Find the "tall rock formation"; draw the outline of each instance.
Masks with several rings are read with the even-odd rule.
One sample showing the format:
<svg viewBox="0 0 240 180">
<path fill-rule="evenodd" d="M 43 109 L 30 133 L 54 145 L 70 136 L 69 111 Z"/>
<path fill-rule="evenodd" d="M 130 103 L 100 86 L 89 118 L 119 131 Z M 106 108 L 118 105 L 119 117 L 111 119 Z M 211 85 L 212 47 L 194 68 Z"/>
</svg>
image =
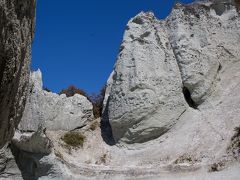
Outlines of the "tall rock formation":
<svg viewBox="0 0 240 180">
<path fill-rule="evenodd" d="M 0 172 L 4 169 L 7 161 L 7 157 L 4 153 L 6 152 L 6 145 L 11 139 L 14 133 L 14 129 L 17 127 L 22 115 L 24 108 L 27 92 L 28 83 L 29 75 L 29 66 L 31 59 L 31 46 L 34 34 L 35 20 L 35 0 L 0 0 L 0 70 Z"/>
<path fill-rule="evenodd" d="M 127 143 L 138 143 L 145 142 L 158 137 L 170 130 L 181 118 L 189 110 L 200 109 L 208 104 L 215 104 L 213 99 L 218 100 L 223 98 L 222 92 L 226 87 L 218 88 L 219 84 L 230 83 L 219 77 L 223 75 L 228 76 L 233 72 L 233 68 L 239 67 L 240 55 L 240 19 L 234 1 L 200 1 L 190 5 L 183 5 L 177 4 L 169 17 L 165 20 L 160 21 L 151 13 L 141 13 L 129 21 L 125 32 L 123 41 L 113 73 L 110 78 L 107 91 L 108 93 L 105 100 L 105 108 L 108 112 L 105 121 L 109 120 L 112 130 L 113 136 L 116 142 L 121 141 Z"/>
</svg>

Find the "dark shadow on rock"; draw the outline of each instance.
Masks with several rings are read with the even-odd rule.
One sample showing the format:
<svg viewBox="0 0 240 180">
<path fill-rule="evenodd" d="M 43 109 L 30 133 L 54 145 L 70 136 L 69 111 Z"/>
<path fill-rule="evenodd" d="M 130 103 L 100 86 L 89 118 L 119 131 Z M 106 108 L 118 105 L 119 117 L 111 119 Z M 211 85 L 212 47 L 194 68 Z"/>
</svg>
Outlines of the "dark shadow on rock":
<svg viewBox="0 0 240 180">
<path fill-rule="evenodd" d="M 108 145 L 112 146 L 116 144 L 116 143 L 113 137 L 112 133 L 112 129 L 110 124 L 109 121 L 108 111 L 109 99 L 108 99 L 107 103 L 102 115 L 101 120 L 100 126 L 101 130 L 101 135 L 103 139 Z"/>
<path fill-rule="evenodd" d="M 17 164 L 17 165 L 21 172 L 23 180 L 36 180 L 40 178 L 38 177 L 46 176 L 51 171 L 52 167 L 52 165 L 50 164 L 44 164 L 40 163 L 40 161 L 43 157 L 47 155 L 48 154 L 41 154 L 31 153 L 20 150 L 16 147 L 13 145 L 10 146 L 13 155 Z"/>
<path fill-rule="evenodd" d="M 188 88 L 187 87 L 183 87 L 182 91 L 185 99 L 188 104 L 191 108 L 197 109 L 198 106 L 191 97 L 191 94 Z"/>
</svg>

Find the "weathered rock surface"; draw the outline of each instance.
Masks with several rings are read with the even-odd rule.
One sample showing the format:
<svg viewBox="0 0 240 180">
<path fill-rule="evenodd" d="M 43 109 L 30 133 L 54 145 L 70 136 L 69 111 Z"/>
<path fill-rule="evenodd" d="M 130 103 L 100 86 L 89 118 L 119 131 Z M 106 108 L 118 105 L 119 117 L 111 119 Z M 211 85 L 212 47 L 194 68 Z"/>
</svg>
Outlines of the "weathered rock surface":
<svg viewBox="0 0 240 180">
<path fill-rule="evenodd" d="M 182 89 L 181 78 L 173 51 L 169 46 L 168 34 L 164 24 L 160 24 L 155 18 L 152 13 L 141 13 L 128 23 L 118 60 L 115 66 L 109 104 L 109 118 L 115 140 L 118 140 L 124 137 L 126 142 L 141 142 L 158 137 L 169 129 L 175 124 L 177 120 L 186 109 L 187 105 L 182 94 Z M 175 109 L 175 113 L 171 112 Z"/>
<path fill-rule="evenodd" d="M 46 128 L 42 128 L 41 124 L 36 132 L 27 132 L 23 133 L 16 131 L 11 144 L 11 149 L 19 169 L 22 173 L 17 176 L 20 180 L 21 178 L 26 179 L 37 179 L 42 178 L 53 179 L 51 178 L 60 179 L 58 178 L 68 179 L 67 171 L 60 159 L 56 157 L 53 151 L 54 147 L 52 141 L 47 137 Z M 11 179 L 15 177 L 10 176 Z"/>
<path fill-rule="evenodd" d="M 189 109 L 200 109 L 203 104 L 212 103 L 214 97 L 216 100 L 224 97 L 220 94 L 225 91 L 225 87 L 216 87 L 222 83 L 226 83 L 220 75 L 230 76 L 233 67 L 235 68 L 239 66 L 240 48 L 240 36 L 239 32 L 240 26 L 239 14 L 237 12 L 233 1 L 217 1 L 213 3 L 210 1 L 200 2 L 185 6 L 178 4 L 168 18 L 162 21 L 157 20 L 152 13 L 141 13 L 129 21 L 125 32 L 118 59 L 115 65 L 112 77 L 112 82 L 108 87 L 105 102 L 108 113 L 108 118 L 111 126 L 114 139 L 118 142 L 134 143 L 145 142 L 158 137 L 165 133 L 173 127 Z"/>
<path fill-rule="evenodd" d="M 29 65 L 31 58 L 31 47 L 34 30 L 35 14 L 35 0 L 20 1 L 12 0 L 0 0 L 0 30 L 1 34 L 0 39 L 0 84 L 1 82 L 0 91 L 0 148 L 2 148 L 5 143 L 13 136 L 14 129 L 18 124 L 21 118 L 22 112 L 24 108 L 24 104 L 26 96 L 29 74 Z"/>
<path fill-rule="evenodd" d="M 29 89 L 30 93 L 21 122 L 19 125 L 19 130 L 26 131 L 37 131 L 39 125 L 41 125 L 49 130 L 71 130 L 85 126 L 88 122 L 92 121 L 93 117 L 93 108 L 92 104 L 88 101 L 86 97 L 77 94 L 72 97 L 67 98 L 65 94 L 60 95 L 50 92 L 43 90 L 42 77 L 41 71 L 40 70 L 31 73 L 30 84 Z"/>
<path fill-rule="evenodd" d="M 12 140 L 12 145 L 21 150 L 26 152 L 44 154 L 50 154 L 51 152 L 52 147 L 50 139 L 48 138 L 47 137 L 45 133 L 46 129 L 41 126 L 40 125 L 37 131 L 38 132 L 30 133 L 21 133 L 16 131 L 14 136 Z"/>
<path fill-rule="evenodd" d="M 14 128 L 16 128 L 21 118 L 25 103 L 29 76 L 29 66 L 31 58 L 31 46 L 33 38 L 35 23 L 35 0 L 0 0 L 0 149 L 1 153 L 0 160 L 0 178 L 7 174 L 2 174 L 2 170 L 6 169 L 7 163 L 11 163 L 12 161 L 9 155 L 6 143 L 10 141 L 14 133 Z"/>
</svg>

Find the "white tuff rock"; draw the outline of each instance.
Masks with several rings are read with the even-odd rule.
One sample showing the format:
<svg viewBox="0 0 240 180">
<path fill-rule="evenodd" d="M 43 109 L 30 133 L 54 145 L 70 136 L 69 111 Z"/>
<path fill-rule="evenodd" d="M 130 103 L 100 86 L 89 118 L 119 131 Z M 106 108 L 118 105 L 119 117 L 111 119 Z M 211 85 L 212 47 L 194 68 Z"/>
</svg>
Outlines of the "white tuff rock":
<svg viewBox="0 0 240 180">
<path fill-rule="evenodd" d="M 76 94 L 72 97 L 68 97 L 64 94 L 60 95 L 50 92 L 43 90 L 42 79 L 42 75 L 40 70 L 31 73 L 30 84 L 30 95 L 27 101 L 23 117 L 19 126 L 19 129 L 25 131 L 36 131 L 40 124 L 45 127 L 49 130 L 71 130 L 85 126 L 87 123 L 93 119 L 93 108 L 92 104 L 88 101 L 86 97 L 82 96 L 83 95 Z"/>
<path fill-rule="evenodd" d="M 110 122 L 113 136 L 116 142 L 134 143 L 145 142 L 159 137 L 174 127 L 179 123 L 185 121 L 184 117 L 190 118 L 188 121 L 193 118 L 189 113 L 194 113 L 198 109 L 202 113 L 198 113 L 199 118 L 210 118 L 206 111 L 202 112 L 201 108 L 210 111 L 211 107 L 214 111 L 220 106 L 217 101 L 224 101 L 225 94 L 231 82 L 230 79 L 235 79 L 234 84 L 239 81 L 236 76 L 232 74 L 239 66 L 240 48 L 240 36 L 239 32 L 240 26 L 239 15 L 232 2 L 213 2 L 209 1 L 205 2 L 201 2 L 185 6 L 177 4 L 171 14 L 166 20 L 160 21 L 156 19 L 152 13 L 141 13 L 129 21 L 125 32 L 118 59 L 115 65 L 113 75 L 111 75 L 112 82 L 108 85 L 107 94 L 105 101 L 105 108 L 108 112 L 106 118 Z M 221 115 L 215 114 L 216 118 L 223 120 Z M 234 124 L 238 123 L 232 119 Z M 234 114 L 235 118 L 239 114 Z M 230 95 L 226 101 L 233 95 Z M 235 99 L 233 103 L 239 99 Z"/>
</svg>

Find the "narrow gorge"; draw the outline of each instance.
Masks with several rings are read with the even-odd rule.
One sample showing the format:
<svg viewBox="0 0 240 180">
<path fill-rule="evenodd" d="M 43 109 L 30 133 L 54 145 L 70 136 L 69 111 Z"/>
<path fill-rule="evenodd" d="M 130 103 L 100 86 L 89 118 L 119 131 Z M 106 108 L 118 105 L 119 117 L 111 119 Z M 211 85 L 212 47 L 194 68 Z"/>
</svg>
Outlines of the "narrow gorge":
<svg viewBox="0 0 240 180">
<path fill-rule="evenodd" d="M 240 39 L 240 19 L 239 10 L 240 4 L 238 0 L 218 0 L 196 1 L 190 4 L 177 3 L 168 17 L 162 21 L 156 18 L 153 12 L 141 12 L 130 20 L 126 26 L 123 38 L 115 64 L 107 82 L 101 118 L 94 117 L 93 106 L 89 98 L 79 94 L 69 97 L 44 90 L 41 70 L 30 72 L 31 52 L 31 45 L 34 37 L 36 0 L 0 0 L 0 84 L 0 179 L 22 179 L 26 180 L 43 179 L 64 179 L 167 179 L 171 180 L 180 179 L 186 180 L 193 179 L 220 180 L 240 178 Z"/>
</svg>

